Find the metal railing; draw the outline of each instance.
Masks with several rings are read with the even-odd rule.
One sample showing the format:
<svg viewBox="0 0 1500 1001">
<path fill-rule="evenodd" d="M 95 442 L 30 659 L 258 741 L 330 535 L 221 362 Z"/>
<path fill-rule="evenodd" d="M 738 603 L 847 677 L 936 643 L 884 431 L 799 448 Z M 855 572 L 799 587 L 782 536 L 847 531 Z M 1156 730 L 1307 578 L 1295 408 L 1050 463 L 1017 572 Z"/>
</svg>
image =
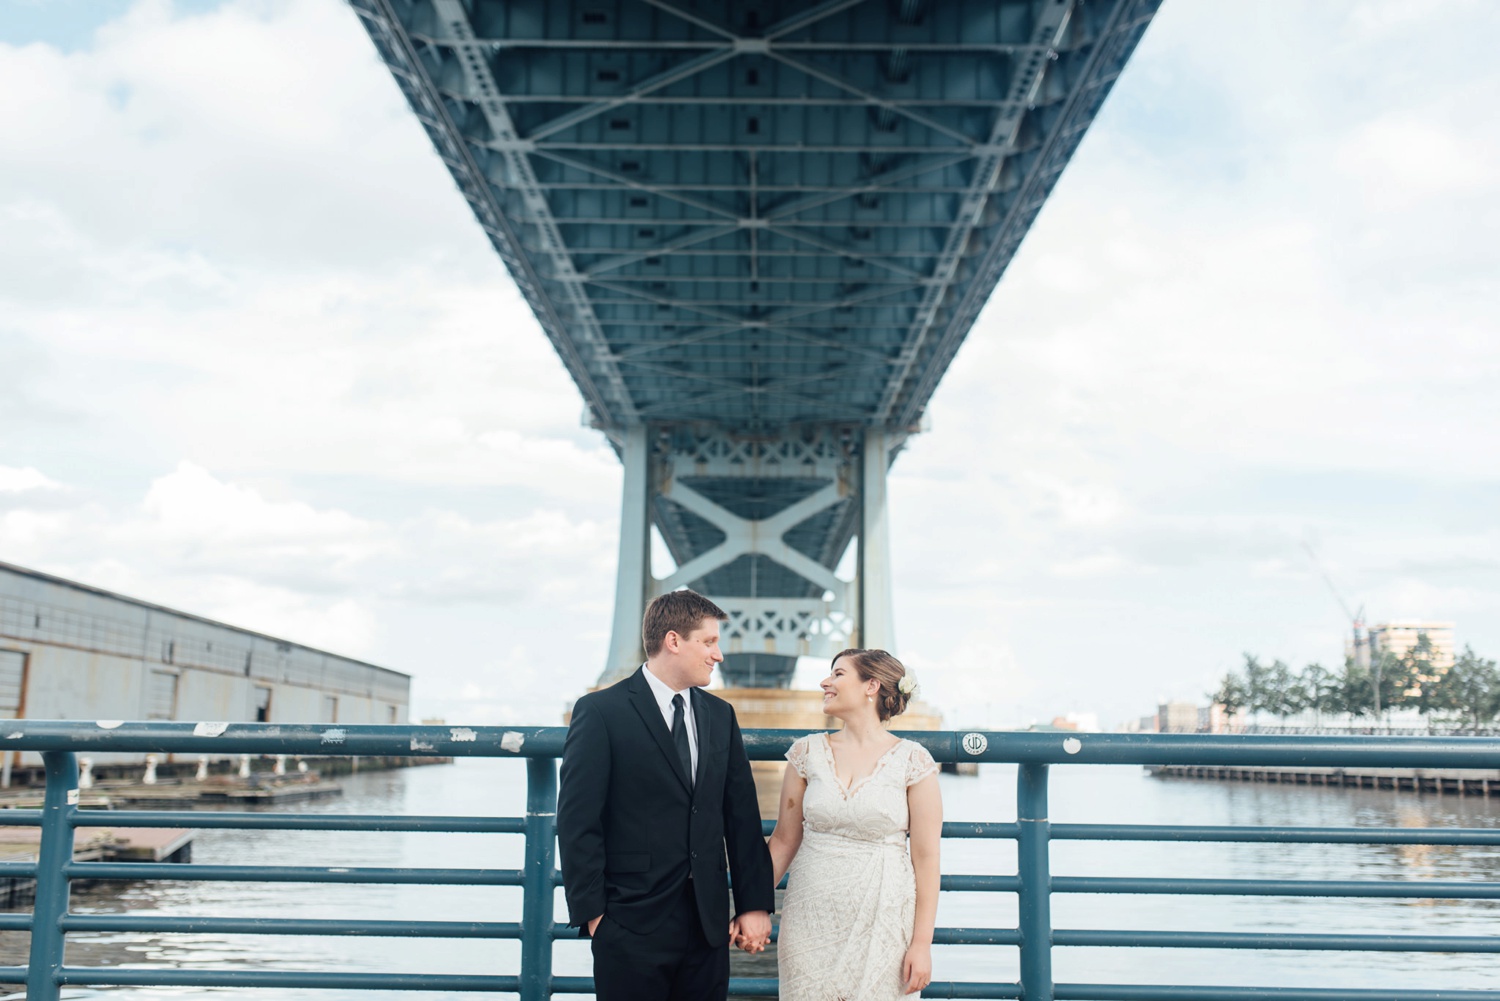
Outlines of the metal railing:
<svg viewBox="0 0 1500 1001">
<path fill-rule="evenodd" d="M 41 827 L 38 861 L 0 863 L 0 877 L 36 879 L 34 912 L 0 914 L 0 930 L 30 931 L 29 965 L 0 967 L 0 983 L 26 983 L 29 1001 L 56 1001 L 63 986 L 173 986 L 348 989 L 517 993 L 526 1001 L 593 992 L 592 978 L 552 975 L 552 943 L 577 933 L 554 919 L 557 759 L 566 731 L 559 727 L 525 729 L 444 727 L 8 721 L 0 750 L 41 752 L 48 781 L 41 810 L 0 810 L 0 824 Z M 1011 840 L 1018 846 L 1016 875 L 942 875 L 942 890 L 1016 894 L 1019 906 L 1015 928 L 938 928 L 934 944 L 1005 945 L 1019 948 L 1018 982 L 934 982 L 923 997 L 1063 1001 L 1246 1001 L 1269 998 L 1327 1001 L 1500 1001 L 1500 991 L 1054 983 L 1051 971 L 1054 946 L 1500 953 L 1500 936 L 1232 932 L 1054 928 L 1050 900 L 1055 894 L 1142 894 L 1500 900 L 1500 881 L 1221 879 L 1053 875 L 1049 845 L 1058 840 L 1500 846 L 1500 829 L 1180 826 L 1050 823 L 1047 805 L 1049 768 L 1077 764 L 1500 768 L 1500 740 L 1485 738 L 1374 738 L 958 732 L 906 733 L 944 762 L 1001 762 L 1018 764 L 1016 822 L 944 824 L 944 838 Z M 83 752 L 291 755 L 513 757 L 526 759 L 528 791 L 524 818 L 99 810 L 79 807 L 77 754 Z M 519 939 L 519 971 L 500 975 L 101 968 L 65 965 L 64 946 L 69 931 Z M 520 886 L 524 892 L 520 922 L 142 916 L 70 913 L 69 886 L 75 880 L 188 880 Z M 381 868 L 75 861 L 74 829 L 102 825 L 117 828 L 234 828 L 247 830 L 469 832 L 525 835 L 522 869 Z M 779 759 L 798 733 L 760 729 L 744 735 L 752 759 Z M 774 978 L 734 978 L 731 995 L 775 997 Z"/>
</svg>

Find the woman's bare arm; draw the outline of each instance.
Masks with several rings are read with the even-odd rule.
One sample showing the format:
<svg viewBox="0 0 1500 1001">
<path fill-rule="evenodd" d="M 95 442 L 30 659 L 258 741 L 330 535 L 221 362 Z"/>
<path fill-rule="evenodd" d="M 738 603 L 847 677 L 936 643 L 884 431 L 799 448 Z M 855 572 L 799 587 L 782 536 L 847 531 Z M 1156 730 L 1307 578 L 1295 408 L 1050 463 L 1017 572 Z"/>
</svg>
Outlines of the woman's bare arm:
<svg viewBox="0 0 1500 1001">
<path fill-rule="evenodd" d="M 803 835 L 803 801 L 807 783 L 789 762 L 785 769 L 780 797 L 777 824 L 769 841 L 769 847 L 772 858 L 774 885 L 779 885 L 800 846 Z"/>
<path fill-rule="evenodd" d="M 903 964 L 903 976 L 907 979 L 909 992 L 926 987 L 931 979 L 931 946 L 934 932 L 940 879 L 940 843 L 942 823 L 942 804 L 937 774 L 932 774 L 908 788 L 910 850 L 916 883 L 915 917 L 911 943 Z"/>
</svg>

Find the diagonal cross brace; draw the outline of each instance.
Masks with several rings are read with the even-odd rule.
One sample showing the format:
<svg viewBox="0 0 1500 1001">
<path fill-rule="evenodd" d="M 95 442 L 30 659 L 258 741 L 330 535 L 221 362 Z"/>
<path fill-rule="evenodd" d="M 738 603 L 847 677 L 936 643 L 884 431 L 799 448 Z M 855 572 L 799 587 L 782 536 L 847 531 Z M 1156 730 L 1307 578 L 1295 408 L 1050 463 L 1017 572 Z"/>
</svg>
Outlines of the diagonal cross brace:
<svg viewBox="0 0 1500 1001">
<path fill-rule="evenodd" d="M 768 558 L 816 585 L 839 596 L 845 592 L 846 584 L 828 568 L 786 544 L 783 537 L 791 529 L 844 499 L 844 492 L 839 482 L 833 482 L 766 519 L 754 520 L 741 518 L 675 479 L 661 495 L 713 524 L 725 534 L 725 541 L 681 565 L 669 576 L 657 582 L 659 591 L 664 593 L 694 581 L 744 555 L 760 555 Z"/>
</svg>

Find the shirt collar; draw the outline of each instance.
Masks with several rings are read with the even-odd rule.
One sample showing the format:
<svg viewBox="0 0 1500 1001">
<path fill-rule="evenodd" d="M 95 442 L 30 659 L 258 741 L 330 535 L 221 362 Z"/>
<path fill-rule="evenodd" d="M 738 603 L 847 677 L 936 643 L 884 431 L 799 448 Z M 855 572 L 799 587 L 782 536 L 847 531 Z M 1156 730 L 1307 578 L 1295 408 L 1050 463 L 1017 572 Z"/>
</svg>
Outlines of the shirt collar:
<svg viewBox="0 0 1500 1001">
<path fill-rule="evenodd" d="M 671 701 L 675 694 L 679 694 L 659 678 L 647 667 L 643 666 L 642 670 L 654 697 L 664 712 L 670 711 Z M 690 689 L 685 689 L 681 692 L 688 707 L 691 703 Z"/>
</svg>

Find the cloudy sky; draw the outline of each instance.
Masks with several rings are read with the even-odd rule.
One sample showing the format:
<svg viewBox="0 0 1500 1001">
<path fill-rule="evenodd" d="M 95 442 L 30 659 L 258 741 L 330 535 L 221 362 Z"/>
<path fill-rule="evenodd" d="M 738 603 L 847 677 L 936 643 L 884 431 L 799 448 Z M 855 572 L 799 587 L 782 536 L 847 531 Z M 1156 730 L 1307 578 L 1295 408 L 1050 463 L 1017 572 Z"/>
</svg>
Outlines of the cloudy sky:
<svg viewBox="0 0 1500 1001">
<path fill-rule="evenodd" d="M 1198 698 L 1247 651 L 1296 663 L 1341 661 L 1345 618 L 1301 547 L 1314 545 L 1340 589 L 1374 619 L 1421 617 L 1456 621 L 1459 641 L 1500 656 L 1500 250 L 1500 64 L 1491 57 L 1500 7 L 1485 0 L 1292 0 L 1244 5 L 1168 0 L 933 401 L 930 433 L 913 440 L 892 473 L 898 648 L 953 723 L 1004 725 L 1093 710 L 1108 724 L 1150 711 L 1158 697 Z M 620 469 L 600 436 L 580 425 L 580 400 L 351 12 L 336 0 L 0 0 L 0 558 L 411 672 L 415 714 L 479 723 L 548 722 L 598 674 L 609 637 Z"/>
</svg>

